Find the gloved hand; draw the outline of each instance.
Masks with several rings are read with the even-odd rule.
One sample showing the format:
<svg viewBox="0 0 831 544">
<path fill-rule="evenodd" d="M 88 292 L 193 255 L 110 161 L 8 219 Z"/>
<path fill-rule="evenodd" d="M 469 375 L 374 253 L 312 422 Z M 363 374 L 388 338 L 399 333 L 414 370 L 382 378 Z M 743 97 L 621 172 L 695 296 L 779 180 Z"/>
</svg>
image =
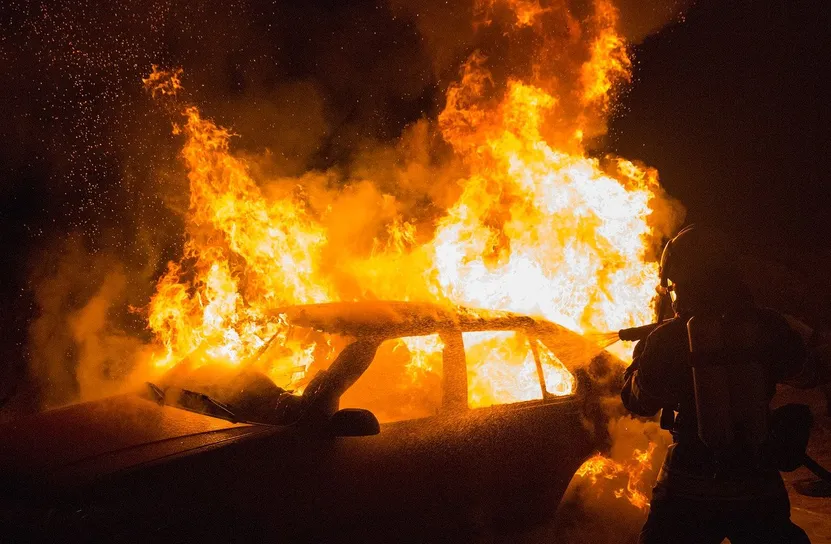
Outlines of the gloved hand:
<svg viewBox="0 0 831 544">
<path fill-rule="evenodd" d="M 638 371 L 638 362 L 639 361 L 635 360 L 628 366 L 624 373 L 624 381 L 628 381 L 632 376 L 637 369 Z"/>
</svg>

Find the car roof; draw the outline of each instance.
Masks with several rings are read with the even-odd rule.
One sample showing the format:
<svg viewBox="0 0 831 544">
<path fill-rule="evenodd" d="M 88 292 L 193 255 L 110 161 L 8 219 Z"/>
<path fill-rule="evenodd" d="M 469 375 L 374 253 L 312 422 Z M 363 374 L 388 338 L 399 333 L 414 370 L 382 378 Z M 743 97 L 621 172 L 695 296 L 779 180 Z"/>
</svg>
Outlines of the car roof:
<svg viewBox="0 0 831 544">
<path fill-rule="evenodd" d="M 512 330 L 542 327 L 553 331 L 568 330 L 558 325 L 524 315 L 501 311 L 474 309 L 463 307 L 450 307 L 429 303 L 393 301 L 362 301 L 358 302 L 338 302 L 291 306 L 276 310 L 292 325 L 311 328 L 325 332 L 355 336 L 371 336 L 392 337 L 425 335 L 450 330 L 463 332 L 480 331 Z"/>
</svg>

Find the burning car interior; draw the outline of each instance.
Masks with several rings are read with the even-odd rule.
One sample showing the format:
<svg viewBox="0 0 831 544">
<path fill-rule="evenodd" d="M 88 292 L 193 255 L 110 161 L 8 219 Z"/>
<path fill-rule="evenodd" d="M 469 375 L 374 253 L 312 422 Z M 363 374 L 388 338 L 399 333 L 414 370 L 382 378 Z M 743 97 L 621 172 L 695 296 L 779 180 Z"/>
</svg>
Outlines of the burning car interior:
<svg viewBox="0 0 831 544">
<path fill-rule="evenodd" d="M 615 359 L 596 345 L 555 324 L 505 312 L 461 309 L 452 312 L 438 306 L 395 302 L 335 303 L 285 308 L 278 314 L 285 323 L 284 340 L 277 349 L 268 344 L 245 367 L 238 369 L 220 365 L 178 365 L 154 383 L 148 383 L 147 398 L 237 421 L 282 425 L 296 423 L 308 410 L 328 410 L 328 418 L 340 407 L 368 409 L 382 423 L 421 418 L 489 406 L 538 400 L 543 401 L 574 394 L 575 380 L 569 369 L 588 368 L 594 359 Z M 298 352 L 312 361 L 269 376 L 258 368 L 286 368 L 274 359 L 296 362 Z M 556 356 L 551 346 L 567 355 L 564 362 Z M 613 368 L 616 363 L 605 361 L 606 368 Z"/>
</svg>

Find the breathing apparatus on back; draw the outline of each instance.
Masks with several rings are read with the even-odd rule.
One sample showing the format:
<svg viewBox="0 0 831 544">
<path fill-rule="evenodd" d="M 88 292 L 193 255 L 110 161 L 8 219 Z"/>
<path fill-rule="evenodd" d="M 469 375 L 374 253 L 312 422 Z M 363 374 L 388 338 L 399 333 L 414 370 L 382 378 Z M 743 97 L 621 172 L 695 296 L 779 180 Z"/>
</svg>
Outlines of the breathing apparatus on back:
<svg viewBox="0 0 831 544">
<path fill-rule="evenodd" d="M 670 296 L 677 316 L 687 321 L 689 357 L 695 396 L 698 438 L 712 453 L 718 470 L 725 469 L 729 473 L 731 466 L 744 465 L 750 460 L 774 463 L 779 470 L 792 471 L 804 465 L 826 482 L 831 482 L 831 473 L 808 456 L 806 450 L 813 418 L 806 405 L 788 404 L 770 412 L 768 388 L 771 380 L 761 356 L 767 340 L 747 287 L 741 279 L 734 261 L 735 252 L 720 232 L 691 224 L 666 244 L 661 260 L 659 293 Z M 812 331 L 810 335 L 795 327 L 791 318 L 789 326 L 807 338 L 808 358 L 805 368 L 814 368 L 816 375 L 806 376 L 807 382 L 821 382 L 831 379 L 829 338 Z"/>
<path fill-rule="evenodd" d="M 661 258 L 661 284 L 658 291 L 671 297 L 673 308 L 678 316 L 687 320 L 688 341 L 695 396 L 698 438 L 709 448 L 717 462 L 728 465 L 734 457 L 758 459 L 768 435 L 768 404 L 766 371 L 757 354 L 764 341 L 761 324 L 757 322 L 750 296 L 733 263 L 733 252 L 724 237 L 718 231 L 689 225 L 667 244 Z"/>
</svg>

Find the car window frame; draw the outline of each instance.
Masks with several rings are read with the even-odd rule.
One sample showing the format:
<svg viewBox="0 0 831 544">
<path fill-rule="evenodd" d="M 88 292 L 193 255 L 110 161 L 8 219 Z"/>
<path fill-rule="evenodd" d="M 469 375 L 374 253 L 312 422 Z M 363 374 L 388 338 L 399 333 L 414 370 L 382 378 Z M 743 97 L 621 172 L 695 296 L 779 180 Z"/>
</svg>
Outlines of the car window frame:
<svg viewBox="0 0 831 544">
<path fill-rule="evenodd" d="M 438 334 L 444 345 L 442 352 L 442 401 L 436 413 L 429 416 L 386 422 L 381 425 L 397 424 L 433 417 L 463 413 L 467 411 L 505 407 L 526 407 L 530 405 L 548 404 L 552 402 L 561 402 L 576 396 L 576 390 L 568 395 L 555 395 L 547 390 L 543 366 L 538 347 L 535 342 L 540 340 L 548 349 L 552 348 L 541 338 L 545 333 L 560 328 L 555 324 L 535 322 L 513 327 L 479 327 L 470 329 L 456 328 L 439 328 L 427 331 L 386 336 L 370 335 L 354 337 L 354 342 L 367 341 L 382 342 L 412 336 L 426 336 Z M 467 357 L 465 351 L 463 332 L 499 332 L 517 332 L 523 335 L 534 358 L 538 381 L 542 394 L 541 398 L 477 407 L 469 407 L 468 400 Z M 337 398 L 339 408 L 340 397 L 354 385 L 364 373 L 365 369 Z M 375 362 L 376 353 L 366 368 Z"/>
<path fill-rule="evenodd" d="M 467 405 L 467 409 L 471 410 L 488 409 L 496 407 L 511 406 L 526 406 L 530 403 L 538 404 L 543 402 L 546 403 L 561 399 L 567 399 L 575 396 L 575 391 L 567 395 L 556 395 L 548 391 L 546 383 L 542 361 L 539 352 L 539 348 L 536 344 L 537 340 L 550 349 L 547 345 L 536 333 L 536 323 L 535 326 L 528 327 L 481 329 L 466 331 L 461 331 L 461 333 L 470 332 L 513 332 L 522 335 L 534 359 L 538 382 L 540 387 L 541 397 L 522 401 L 494 404 L 487 406 L 471 407 Z M 465 396 L 467 403 L 467 390 Z"/>
</svg>

